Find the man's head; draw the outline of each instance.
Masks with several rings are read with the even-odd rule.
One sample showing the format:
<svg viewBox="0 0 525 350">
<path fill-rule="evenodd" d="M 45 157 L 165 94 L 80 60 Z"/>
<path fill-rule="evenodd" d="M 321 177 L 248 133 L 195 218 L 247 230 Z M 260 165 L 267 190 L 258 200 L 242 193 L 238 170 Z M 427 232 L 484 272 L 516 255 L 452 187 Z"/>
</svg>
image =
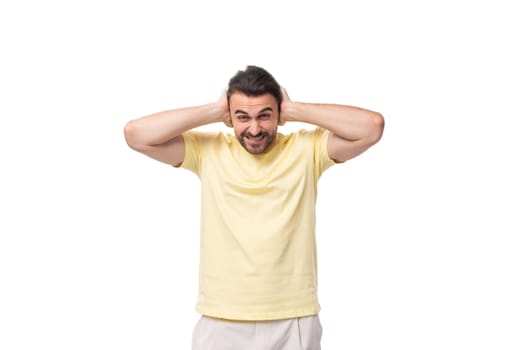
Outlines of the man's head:
<svg viewBox="0 0 525 350">
<path fill-rule="evenodd" d="M 260 67 L 252 66 L 248 66 L 245 71 L 240 71 L 230 80 L 227 92 L 227 95 L 232 125 L 236 136 L 243 147 L 249 152 L 253 154 L 260 154 L 265 152 L 275 139 L 279 122 L 280 107 L 282 99 L 282 95 L 280 86 L 270 73 Z"/>
</svg>

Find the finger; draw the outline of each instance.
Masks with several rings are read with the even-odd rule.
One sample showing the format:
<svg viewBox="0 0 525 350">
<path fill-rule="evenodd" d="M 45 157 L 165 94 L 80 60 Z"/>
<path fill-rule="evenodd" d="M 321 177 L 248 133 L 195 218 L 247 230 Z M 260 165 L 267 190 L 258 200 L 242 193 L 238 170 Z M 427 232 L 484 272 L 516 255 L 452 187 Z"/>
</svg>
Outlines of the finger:
<svg viewBox="0 0 525 350">
<path fill-rule="evenodd" d="M 281 86 L 281 91 L 283 98 L 283 100 L 289 100 L 289 97 L 285 88 Z"/>
</svg>

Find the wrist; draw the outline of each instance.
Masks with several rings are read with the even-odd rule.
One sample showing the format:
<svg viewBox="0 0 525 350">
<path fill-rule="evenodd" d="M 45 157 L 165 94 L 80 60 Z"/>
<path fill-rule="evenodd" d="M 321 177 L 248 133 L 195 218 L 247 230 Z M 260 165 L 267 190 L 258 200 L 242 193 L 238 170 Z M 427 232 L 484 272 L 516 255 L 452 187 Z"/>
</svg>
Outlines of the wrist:
<svg viewBox="0 0 525 350">
<path fill-rule="evenodd" d="M 224 109 L 224 105 L 223 107 L 220 103 L 211 103 L 207 105 L 206 104 L 207 111 L 206 115 L 207 115 L 209 119 L 209 123 L 219 122 L 223 122 L 228 115 L 229 115 L 229 111 Z"/>
<path fill-rule="evenodd" d="M 300 102 L 296 102 L 288 101 L 288 102 L 282 105 L 281 108 L 281 115 L 284 120 L 292 122 L 300 122 L 301 114 L 300 109 L 301 111 L 301 104 Z"/>
</svg>

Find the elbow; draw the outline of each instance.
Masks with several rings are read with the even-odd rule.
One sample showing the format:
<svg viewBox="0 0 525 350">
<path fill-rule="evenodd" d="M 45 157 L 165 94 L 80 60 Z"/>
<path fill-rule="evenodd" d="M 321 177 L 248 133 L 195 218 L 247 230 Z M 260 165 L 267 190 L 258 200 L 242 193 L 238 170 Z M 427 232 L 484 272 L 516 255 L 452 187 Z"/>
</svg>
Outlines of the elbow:
<svg viewBox="0 0 525 350">
<path fill-rule="evenodd" d="M 134 149 L 135 150 L 139 150 L 143 148 L 143 145 L 141 145 L 139 136 L 140 132 L 134 120 L 130 120 L 132 121 L 127 122 L 124 128 L 124 135 L 126 142 L 130 148 Z"/>
<path fill-rule="evenodd" d="M 370 120 L 370 140 L 372 144 L 374 144 L 378 142 L 381 138 L 383 134 L 384 126 L 385 123 L 383 115 L 379 113 L 375 112 L 371 115 Z"/>
</svg>

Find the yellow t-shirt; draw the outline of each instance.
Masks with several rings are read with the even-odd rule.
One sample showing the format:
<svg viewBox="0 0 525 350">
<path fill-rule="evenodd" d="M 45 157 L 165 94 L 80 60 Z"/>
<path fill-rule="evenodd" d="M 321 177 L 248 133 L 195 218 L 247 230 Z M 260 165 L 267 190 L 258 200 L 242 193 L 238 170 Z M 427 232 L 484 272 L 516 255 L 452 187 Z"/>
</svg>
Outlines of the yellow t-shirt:
<svg viewBox="0 0 525 350">
<path fill-rule="evenodd" d="M 222 133 L 210 133 L 191 131 L 184 133 L 185 157 L 181 167 L 192 171 L 200 177 L 202 192 L 200 260 L 199 271 L 199 292 L 196 311 L 207 316 L 236 320 L 266 320 L 292 318 L 315 314 L 320 311 L 317 295 L 317 261 L 315 231 L 315 205 L 317 193 L 317 182 L 322 172 L 335 163 L 327 155 L 327 140 L 329 133 L 326 129 L 317 128 L 313 130 L 303 130 L 287 135 L 277 134 L 275 141 L 264 154 L 254 155 L 245 150 L 234 135 Z"/>
</svg>

